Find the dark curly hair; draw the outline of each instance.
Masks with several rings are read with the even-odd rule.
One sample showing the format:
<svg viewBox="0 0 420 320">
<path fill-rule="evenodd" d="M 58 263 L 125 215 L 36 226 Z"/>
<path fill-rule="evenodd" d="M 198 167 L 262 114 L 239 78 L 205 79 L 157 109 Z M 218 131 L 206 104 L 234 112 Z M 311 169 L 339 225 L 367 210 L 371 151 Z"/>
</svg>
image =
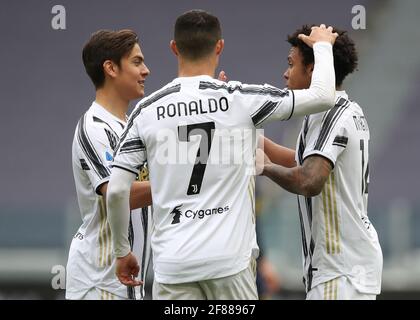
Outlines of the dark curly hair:
<svg viewBox="0 0 420 320">
<path fill-rule="evenodd" d="M 346 31 L 335 29 L 333 30 L 339 35 L 334 44 L 333 48 L 334 64 L 336 80 L 336 86 L 340 86 L 347 75 L 353 72 L 357 67 L 358 61 L 358 57 L 354 42 L 348 35 Z M 311 32 L 311 26 L 305 25 L 301 28 L 296 30 L 292 35 L 288 35 L 287 40 L 293 47 L 298 47 L 303 57 L 303 62 L 305 66 L 314 63 L 314 58 L 313 49 L 306 45 L 302 40 L 298 39 L 298 35 L 302 33 L 309 36 Z"/>
</svg>

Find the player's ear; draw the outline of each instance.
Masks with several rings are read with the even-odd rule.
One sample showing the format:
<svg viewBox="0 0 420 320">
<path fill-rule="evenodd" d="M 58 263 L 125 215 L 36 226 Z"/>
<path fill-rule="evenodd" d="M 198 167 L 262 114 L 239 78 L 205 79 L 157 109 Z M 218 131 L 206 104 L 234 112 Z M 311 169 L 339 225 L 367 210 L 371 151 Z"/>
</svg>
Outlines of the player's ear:
<svg viewBox="0 0 420 320">
<path fill-rule="evenodd" d="M 307 71 L 311 77 L 314 69 L 314 63 L 312 63 L 310 64 L 306 67 L 307 69 Z"/>
<path fill-rule="evenodd" d="M 172 52 L 177 56 L 179 55 L 179 52 L 176 45 L 176 41 L 175 40 L 171 40 L 170 43 L 170 47 Z"/>
<path fill-rule="evenodd" d="M 114 62 L 110 60 L 105 60 L 103 64 L 104 73 L 112 78 L 115 78 L 117 75 L 118 67 Z"/>
<path fill-rule="evenodd" d="M 217 41 L 216 46 L 216 54 L 219 55 L 222 53 L 224 46 L 224 39 L 221 39 Z"/>
</svg>

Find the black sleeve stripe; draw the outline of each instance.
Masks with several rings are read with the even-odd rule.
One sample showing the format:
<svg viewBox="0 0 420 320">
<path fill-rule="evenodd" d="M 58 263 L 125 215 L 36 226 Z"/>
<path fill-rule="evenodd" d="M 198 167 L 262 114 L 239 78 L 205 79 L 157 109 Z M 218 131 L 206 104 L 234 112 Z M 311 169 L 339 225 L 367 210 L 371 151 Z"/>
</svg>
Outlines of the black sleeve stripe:
<svg viewBox="0 0 420 320">
<path fill-rule="evenodd" d="M 348 143 L 348 137 L 344 136 L 336 136 L 334 140 L 334 142 L 346 144 Z"/>
<path fill-rule="evenodd" d="M 237 85 L 220 84 L 213 82 L 204 81 L 200 81 L 199 88 L 201 90 L 211 89 L 212 90 L 225 90 L 230 94 L 237 91 L 243 94 L 264 95 L 269 95 L 275 97 L 283 97 L 289 94 L 287 90 L 284 90 L 273 87 L 266 87 L 259 85 L 245 85 L 235 84 Z"/>
<path fill-rule="evenodd" d="M 144 150 L 145 148 L 144 143 L 138 138 L 134 139 L 131 139 L 126 141 L 121 147 L 119 152 L 122 153 L 138 151 Z"/>
<path fill-rule="evenodd" d="M 333 145 L 341 147 L 346 148 L 347 145 L 345 144 L 333 143 Z"/>
<path fill-rule="evenodd" d="M 340 146 L 345 148 L 347 145 L 348 141 L 348 137 L 342 136 L 336 136 L 333 142 L 333 146 L 334 145 Z"/>
<path fill-rule="evenodd" d="M 129 119 L 126 127 L 123 133 L 120 138 L 119 142 L 115 150 L 114 155 L 114 157 L 119 148 L 121 143 L 123 142 L 134 123 L 134 121 L 139 114 L 140 114 L 143 109 L 149 106 L 153 103 L 171 94 L 179 92 L 181 88 L 181 84 L 178 84 L 173 86 L 159 92 L 158 92 L 154 95 L 153 95 L 148 99 L 140 104 L 133 112 Z"/>
<path fill-rule="evenodd" d="M 133 170 L 128 169 L 124 167 L 120 166 L 114 164 L 114 165 L 111 166 L 114 168 L 118 168 L 134 174 L 137 176 L 138 174 L 139 173 Z"/>
<path fill-rule="evenodd" d="M 128 150 L 121 150 L 120 149 L 119 154 L 127 154 L 137 152 L 145 150 L 143 149 L 132 149 Z"/>
<path fill-rule="evenodd" d="M 295 96 L 293 90 L 290 90 L 292 94 L 292 108 L 290 116 L 285 120 L 290 120 L 294 112 L 295 104 Z"/>
<path fill-rule="evenodd" d="M 270 101 L 266 101 L 260 108 L 251 115 L 252 120 L 254 124 L 254 126 L 258 126 L 260 124 L 270 115 L 277 109 L 278 103 Z"/>
<path fill-rule="evenodd" d="M 328 113 L 325 118 L 322 125 L 319 136 L 315 145 L 314 150 L 319 150 L 321 151 L 324 147 L 328 137 L 332 131 L 337 121 L 349 105 L 348 100 L 341 98 L 336 104 Z"/>
<path fill-rule="evenodd" d="M 102 179 L 107 178 L 110 174 L 110 170 L 105 166 L 103 164 L 88 136 L 86 130 L 85 126 L 86 118 L 86 114 L 79 120 L 78 129 L 78 140 L 82 150 L 90 163 L 92 168 L 93 168 L 95 173 Z"/>
</svg>

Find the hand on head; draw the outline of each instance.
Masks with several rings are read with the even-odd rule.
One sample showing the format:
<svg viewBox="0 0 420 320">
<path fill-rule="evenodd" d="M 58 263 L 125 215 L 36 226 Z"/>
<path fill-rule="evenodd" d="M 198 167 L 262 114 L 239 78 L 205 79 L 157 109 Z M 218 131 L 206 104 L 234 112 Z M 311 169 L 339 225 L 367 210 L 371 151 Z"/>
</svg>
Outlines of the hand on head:
<svg viewBox="0 0 420 320">
<path fill-rule="evenodd" d="M 309 36 L 308 36 L 304 34 L 299 34 L 299 39 L 301 40 L 310 47 L 312 48 L 314 44 L 314 43 L 323 41 L 324 42 L 328 42 L 332 44 L 333 45 L 334 44 L 337 37 L 338 37 L 338 33 L 334 32 L 333 31 L 333 27 L 329 25 L 328 29 L 324 24 L 322 24 L 318 27 L 319 26 L 314 26 L 310 29 L 312 30 Z"/>
</svg>

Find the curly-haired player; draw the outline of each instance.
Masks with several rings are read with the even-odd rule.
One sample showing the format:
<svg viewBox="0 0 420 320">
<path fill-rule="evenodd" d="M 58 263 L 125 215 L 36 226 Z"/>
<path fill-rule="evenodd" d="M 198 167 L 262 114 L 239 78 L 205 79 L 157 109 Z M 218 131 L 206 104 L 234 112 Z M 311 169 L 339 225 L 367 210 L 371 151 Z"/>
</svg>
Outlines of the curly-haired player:
<svg viewBox="0 0 420 320">
<path fill-rule="evenodd" d="M 265 143 L 266 156 L 263 174 L 287 190 L 297 194 L 302 236 L 304 271 L 304 281 L 307 293 L 307 299 L 375 299 L 381 288 L 382 254 L 376 231 L 367 216 L 367 208 L 369 177 L 369 159 L 368 154 L 369 128 L 361 107 L 355 102 L 349 99 L 341 84 L 345 77 L 357 68 L 358 57 L 354 43 L 345 31 L 335 30 L 339 35 L 333 47 L 334 63 L 336 79 L 336 104 L 331 110 L 306 116 L 297 142 L 295 158 L 297 165 L 292 168 L 288 168 L 271 163 L 270 156 L 275 163 L 280 163 L 273 151 L 276 145 L 267 139 Z M 298 38 L 299 33 L 309 35 L 311 31 L 310 26 L 304 26 L 288 37 L 288 42 L 292 45 L 288 58 L 288 67 L 284 75 L 288 89 L 304 89 L 309 88 L 314 67 L 314 59 L 313 50 Z"/>
</svg>

